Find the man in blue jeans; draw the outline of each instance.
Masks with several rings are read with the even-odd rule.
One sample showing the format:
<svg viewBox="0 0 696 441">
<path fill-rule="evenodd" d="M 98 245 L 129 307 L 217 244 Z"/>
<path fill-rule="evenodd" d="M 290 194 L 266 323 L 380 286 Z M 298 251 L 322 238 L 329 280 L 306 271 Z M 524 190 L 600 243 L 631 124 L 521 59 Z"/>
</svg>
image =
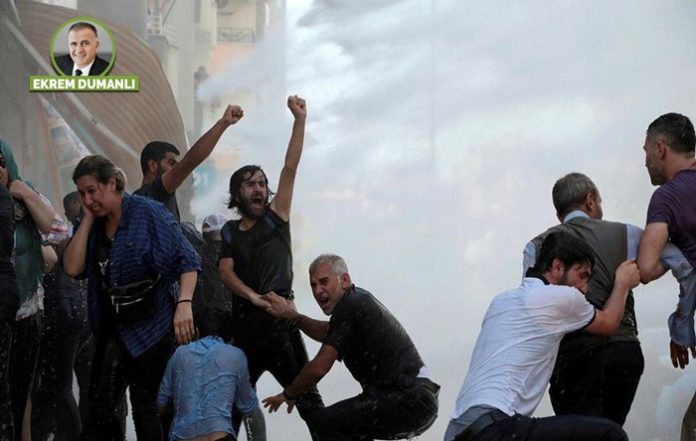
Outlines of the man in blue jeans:
<svg viewBox="0 0 696 441">
<path fill-rule="evenodd" d="M 196 315 L 200 339 L 178 348 L 168 363 L 160 388 L 158 402 L 160 413 L 174 412 L 174 418 L 168 440 L 201 440 L 212 441 L 235 440 L 232 419 L 233 407 L 247 417 L 254 413 L 258 405 L 258 400 L 249 380 L 249 372 L 246 357 L 241 350 L 225 342 L 229 340 L 232 333 L 231 322 L 228 311 L 220 308 L 205 308 Z M 247 432 L 247 438 L 252 439 L 254 435 Z"/>
<path fill-rule="evenodd" d="M 627 441 L 627 436 L 617 424 L 605 418 L 571 415 L 536 418 L 530 418 L 543 396 L 552 373 L 560 342 L 565 334 L 582 329 L 592 334 L 611 335 L 619 326 L 629 291 L 639 283 L 640 274 L 634 261 L 625 261 L 617 268 L 613 290 L 602 310 L 596 309 L 584 298 L 594 263 L 594 254 L 587 243 L 566 232 L 553 232 L 544 239 L 535 266 L 529 269 L 520 287 L 500 294 L 494 298 L 487 312 L 473 352 L 468 373 L 458 396 L 444 439 L 448 441 L 505 441 L 516 438 L 528 441 L 556 439 L 570 441 Z"/>
</svg>

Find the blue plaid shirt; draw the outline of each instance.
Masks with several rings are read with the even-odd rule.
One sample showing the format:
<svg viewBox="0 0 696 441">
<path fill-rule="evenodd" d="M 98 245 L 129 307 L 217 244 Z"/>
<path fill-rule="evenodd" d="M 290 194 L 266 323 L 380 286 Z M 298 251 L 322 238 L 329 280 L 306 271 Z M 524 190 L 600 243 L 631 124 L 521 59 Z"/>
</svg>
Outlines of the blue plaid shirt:
<svg viewBox="0 0 696 441">
<path fill-rule="evenodd" d="M 180 274 L 192 271 L 201 271 L 201 265 L 199 256 L 184 236 L 173 217 L 162 204 L 147 198 L 124 193 L 120 223 L 110 249 L 108 266 L 110 274 L 110 287 L 136 282 L 150 277 L 155 273 L 159 273 L 164 281 L 156 293 L 157 310 L 152 318 L 135 323 L 118 325 L 119 332 L 124 343 L 132 357 L 138 357 L 171 331 L 174 312 L 174 302 L 178 294 L 178 282 Z M 97 236 L 103 229 L 103 220 L 97 219 L 90 233 L 87 251 L 88 302 L 90 322 L 94 333 L 98 336 L 103 332 L 102 319 L 103 313 L 99 298 L 102 294 L 99 279 Z"/>
</svg>

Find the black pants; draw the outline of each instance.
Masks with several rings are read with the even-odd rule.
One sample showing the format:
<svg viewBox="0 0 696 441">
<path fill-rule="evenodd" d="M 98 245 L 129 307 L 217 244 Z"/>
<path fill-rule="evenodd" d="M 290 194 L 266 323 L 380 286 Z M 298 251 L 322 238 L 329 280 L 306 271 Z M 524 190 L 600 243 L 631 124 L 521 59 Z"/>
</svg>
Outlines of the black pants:
<svg viewBox="0 0 696 441">
<path fill-rule="evenodd" d="M 258 380 L 265 371 L 269 371 L 283 388 L 289 386 L 308 361 L 307 353 L 302 338 L 298 329 L 286 322 L 278 321 L 263 333 L 235 332 L 234 345 L 240 348 L 245 354 L 248 361 L 251 385 L 255 388 Z M 300 415 L 306 422 L 316 410 L 324 407 L 322 399 L 315 386 L 297 399 L 296 406 Z M 241 415 L 236 411 L 233 423 L 236 430 L 240 429 Z M 242 325 L 237 329 L 243 329 Z"/>
<path fill-rule="evenodd" d="M 29 317 L 20 320 L 15 323 L 12 343 L 10 365 L 11 391 L 15 433 L 15 441 L 21 441 L 22 424 L 29 395 L 36 368 L 36 364 L 40 340 L 41 318 L 41 311 Z"/>
<path fill-rule="evenodd" d="M 358 396 L 341 401 L 315 412 L 310 422 L 315 440 L 322 441 L 338 441 L 384 439 L 394 439 L 411 438 L 419 435 L 429 428 L 437 417 L 439 386 L 425 379 L 417 379 L 415 384 L 410 388 L 382 387 L 368 387 Z"/>
<path fill-rule="evenodd" d="M 550 382 L 550 398 L 556 415 L 569 415 L 574 414 L 607 418 L 623 426 L 632 403 L 644 368 L 644 360 L 640 344 L 636 342 L 611 342 L 591 349 L 575 356 L 563 365 L 557 364 Z"/>
<path fill-rule="evenodd" d="M 168 360 L 174 348 L 173 336 L 167 335 L 144 353 L 135 358 L 131 357 L 120 336 L 115 329 L 97 341 L 91 376 L 90 395 L 91 408 L 90 415 L 81 437 L 82 441 L 122 441 L 125 437 L 124 431 L 119 419 L 117 410 L 127 387 L 129 386 L 133 418 L 138 441 L 160 441 L 164 439 L 157 411 L 156 402 L 160 383 Z"/>
<path fill-rule="evenodd" d="M 552 440 L 575 441 L 628 441 L 628 437 L 619 425 L 607 419 L 594 417 L 571 415 L 557 416 L 541 418 L 532 418 L 519 415 L 514 416 L 494 423 L 469 440 L 465 440 L 455 436 L 455 441 L 507 441 L 517 439 L 528 441 L 547 441 Z"/>
<path fill-rule="evenodd" d="M 13 335 L 14 319 L 11 321 L 0 320 L 0 440 L 6 441 L 10 441 L 14 439 L 14 425 L 10 387 L 10 359 L 12 339 Z"/>
<path fill-rule="evenodd" d="M 79 291 L 70 296 L 61 296 L 56 293 L 46 296 L 44 302 L 44 316 L 39 355 L 32 399 L 32 439 L 36 441 L 47 440 L 52 432 L 56 441 L 78 440 L 81 430 L 81 416 L 87 413 L 88 406 L 89 374 L 93 352 L 91 345 L 91 332 L 87 323 L 86 298 Z M 80 389 L 80 404 L 79 409 L 72 390 L 74 368 Z"/>
</svg>

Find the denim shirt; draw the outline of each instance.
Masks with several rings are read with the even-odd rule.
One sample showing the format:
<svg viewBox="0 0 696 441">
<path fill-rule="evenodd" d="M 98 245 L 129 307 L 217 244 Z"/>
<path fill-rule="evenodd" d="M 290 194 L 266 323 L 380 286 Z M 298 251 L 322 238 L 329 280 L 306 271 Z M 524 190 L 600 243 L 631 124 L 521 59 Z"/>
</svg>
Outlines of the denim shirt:
<svg viewBox="0 0 696 441">
<path fill-rule="evenodd" d="M 174 410 L 174 418 L 168 440 L 189 439 L 217 432 L 223 432 L 234 435 L 231 422 L 233 406 L 246 416 L 254 412 L 258 405 L 258 399 L 250 383 L 246 357 L 240 349 L 225 343 L 220 337 L 208 336 L 178 348 L 167 365 L 160 387 L 158 402 L 160 408 L 172 405 Z"/>
<path fill-rule="evenodd" d="M 184 236 L 173 217 L 161 204 L 146 198 L 124 193 L 120 222 L 109 252 L 110 287 L 141 281 L 158 272 L 164 281 L 156 293 L 157 310 L 152 318 L 129 324 L 118 324 L 119 334 L 132 357 L 137 357 L 155 344 L 171 330 L 174 312 L 174 302 L 178 292 L 178 281 L 180 274 L 201 269 L 200 258 Z M 97 338 L 103 333 L 102 324 L 103 313 L 99 299 L 100 294 L 97 241 L 97 235 L 104 226 L 103 220 L 97 219 L 90 232 L 87 251 L 88 303 L 90 323 Z"/>
</svg>

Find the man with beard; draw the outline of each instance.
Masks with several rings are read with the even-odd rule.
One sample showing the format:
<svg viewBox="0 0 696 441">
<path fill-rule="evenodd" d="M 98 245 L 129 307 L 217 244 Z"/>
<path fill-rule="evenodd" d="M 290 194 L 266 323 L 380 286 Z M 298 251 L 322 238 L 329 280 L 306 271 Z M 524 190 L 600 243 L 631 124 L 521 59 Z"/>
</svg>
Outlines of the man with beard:
<svg viewBox="0 0 696 441">
<path fill-rule="evenodd" d="M 283 387 L 288 386 L 309 360 L 299 330 L 292 324 L 274 318 L 264 310 L 271 305 L 263 296 L 271 291 L 289 300 L 293 299 L 292 286 L 293 276 L 289 221 L 295 178 L 303 147 L 306 113 L 305 100 L 296 96 L 289 96 L 287 104 L 295 119 L 279 181 L 277 193 L 269 204 L 269 197 L 273 194 L 268 188 L 268 180 L 260 166 L 248 165 L 239 169 L 231 176 L 229 189 L 230 197 L 228 208 L 236 208 L 241 218 L 226 223 L 222 230 L 223 241 L 218 266 L 223 283 L 234 293 L 234 344 L 244 351 L 248 359 L 251 383 L 255 385 L 263 371 L 269 371 Z M 302 418 L 307 421 L 315 410 L 324 406 L 317 389 L 313 387 L 297 398 L 297 407 Z"/>
<path fill-rule="evenodd" d="M 693 196 L 696 189 L 696 135 L 693 124 L 686 116 L 676 113 L 668 113 L 657 118 L 648 127 L 644 145 L 645 163 L 652 184 L 659 187 L 653 194 L 649 203 L 645 230 L 639 246 L 638 261 L 642 282 L 647 283 L 662 276 L 667 270 L 660 258 L 669 241 L 675 244 L 684 255 L 692 268 L 696 268 L 696 201 Z M 677 312 L 677 320 L 683 320 L 690 325 L 689 339 L 676 342 L 673 335 L 670 344 L 670 353 L 674 367 L 684 368 L 689 362 L 689 351 L 696 358 L 696 342 L 693 337 L 693 320 L 696 301 L 694 292 L 684 292 L 680 299 Z M 694 396 L 683 420 L 681 441 L 696 441 L 696 396 Z"/>
<path fill-rule="evenodd" d="M 492 301 L 487 311 L 471 357 L 470 365 L 444 437 L 444 441 L 499 441 L 517 439 L 529 441 L 554 439 L 570 441 L 628 441 L 627 436 L 617 424 L 605 418 L 576 415 L 562 415 L 540 418 L 531 418 L 547 388 L 561 340 L 565 334 L 582 329 L 593 334 L 608 336 L 613 334 L 620 324 L 629 291 L 639 283 L 640 274 L 634 261 L 626 260 L 616 268 L 612 293 L 602 309 L 596 309 L 585 297 L 595 261 L 594 253 L 587 243 L 567 232 L 558 231 L 550 234 L 543 241 L 534 266 L 528 270 L 520 286 L 497 295 Z"/>
<path fill-rule="evenodd" d="M 142 151 L 140 161 L 143 174 L 143 181 L 141 186 L 134 194 L 147 197 L 163 203 L 179 223 L 180 216 L 175 192 L 194 170 L 199 165 L 211 154 L 220 138 L 227 128 L 240 120 L 244 116 L 241 106 L 229 105 L 222 116 L 193 146 L 179 162 L 178 158 L 180 153 L 176 147 L 166 141 L 153 141 L 147 144 Z"/>
</svg>

